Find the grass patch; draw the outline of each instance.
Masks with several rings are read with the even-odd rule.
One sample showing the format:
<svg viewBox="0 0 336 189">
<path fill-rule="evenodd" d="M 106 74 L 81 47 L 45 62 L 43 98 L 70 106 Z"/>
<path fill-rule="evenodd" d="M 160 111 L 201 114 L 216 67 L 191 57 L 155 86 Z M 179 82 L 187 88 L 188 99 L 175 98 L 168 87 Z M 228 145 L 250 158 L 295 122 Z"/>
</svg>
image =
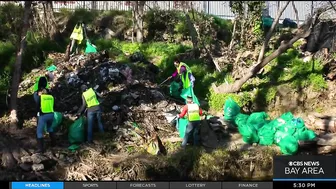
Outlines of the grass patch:
<svg viewBox="0 0 336 189">
<path fill-rule="evenodd" d="M 271 178 L 272 174 L 272 166 L 273 156 L 278 154 L 277 152 L 271 149 L 257 149 L 246 151 L 229 151 L 225 149 L 217 149 L 209 153 L 201 148 L 187 148 L 186 151 L 178 151 L 168 156 L 154 157 L 150 164 L 144 164 L 142 168 L 145 175 L 138 175 L 142 178 L 146 180 L 163 178 L 171 180 L 179 180 L 183 179 L 198 180 L 242 180 Z M 256 168 L 255 173 L 250 174 L 249 170 L 250 162 L 249 157 L 256 157 L 256 156 L 260 157 L 253 162 Z"/>
<path fill-rule="evenodd" d="M 265 67 L 265 73 L 261 76 L 254 78 L 247 83 L 243 87 L 243 91 L 252 91 L 256 89 L 256 95 L 254 99 L 255 103 L 262 109 L 264 108 L 275 99 L 277 92 L 277 87 L 281 85 L 285 85 L 289 84 L 294 90 L 310 87 L 315 91 L 319 92 L 327 88 L 327 84 L 323 77 L 323 66 L 321 61 L 317 60 L 313 61 L 305 62 L 302 59 L 298 58 L 299 52 L 294 49 L 290 49 L 285 53 L 284 53 L 270 63 Z"/>
</svg>

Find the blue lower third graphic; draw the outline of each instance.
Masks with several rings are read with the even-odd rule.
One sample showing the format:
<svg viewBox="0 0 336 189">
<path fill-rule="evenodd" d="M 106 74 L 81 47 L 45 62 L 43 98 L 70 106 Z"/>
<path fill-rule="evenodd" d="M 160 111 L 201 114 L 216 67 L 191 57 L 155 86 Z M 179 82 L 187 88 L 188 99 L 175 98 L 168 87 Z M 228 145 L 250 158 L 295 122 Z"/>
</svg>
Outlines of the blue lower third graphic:
<svg viewBox="0 0 336 189">
<path fill-rule="evenodd" d="M 30 189 L 34 188 L 43 189 L 64 189 L 64 183 L 62 182 L 12 182 L 12 189 Z"/>
</svg>

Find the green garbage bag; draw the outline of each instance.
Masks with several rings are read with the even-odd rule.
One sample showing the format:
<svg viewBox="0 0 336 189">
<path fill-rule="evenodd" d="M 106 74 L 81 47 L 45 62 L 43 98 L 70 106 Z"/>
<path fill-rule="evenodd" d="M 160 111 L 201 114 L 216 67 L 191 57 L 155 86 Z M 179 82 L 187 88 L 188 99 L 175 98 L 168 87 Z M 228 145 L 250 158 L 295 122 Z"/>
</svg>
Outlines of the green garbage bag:
<svg viewBox="0 0 336 189">
<path fill-rule="evenodd" d="M 282 154 L 287 155 L 293 155 L 297 153 L 299 145 L 297 139 L 294 137 L 289 135 L 285 137 L 279 142 L 278 146 L 279 146 L 282 153 Z"/>
<path fill-rule="evenodd" d="M 62 113 L 58 112 L 54 112 L 54 118 L 51 128 L 52 128 L 54 132 L 58 130 L 61 123 L 63 119 L 63 117 Z"/>
<path fill-rule="evenodd" d="M 305 131 L 301 131 L 296 137 L 297 140 L 302 141 L 310 141 L 315 140 L 316 136 L 315 132 L 311 130 L 307 129 Z"/>
<path fill-rule="evenodd" d="M 258 131 L 259 143 L 261 145 L 272 145 L 274 141 L 275 131 L 276 133 L 276 131 L 272 124 L 265 124 L 265 125 L 261 127 Z"/>
<path fill-rule="evenodd" d="M 46 69 L 47 71 L 52 72 L 57 70 L 57 67 L 54 65 L 52 65 L 47 68 Z"/>
<path fill-rule="evenodd" d="M 278 145 L 282 139 L 286 137 L 287 136 L 289 136 L 289 134 L 285 132 L 277 130 L 274 135 L 274 143 Z"/>
<path fill-rule="evenodd" d="M 274 19 L 270 17 L 262 17 L 262 22 L 264 27 L 271 27 Z"/>
<path fill-rule="evenodd" d="M 294 125 L 290 122 L 282 126 L 277 128 L 277 130 L 287 133 L 288 133 L 288 134 L 293 136 L 297 130 L 295 126 L 296 125 Z"/>
<path fill-rule="evenodd" d="M 54 119 L 52 124 L 51 127 L 55 133 L 56 132 L 57 132 L 61 123 L 63 119 L 63 117 L 62 113 L 58 112 L 54 112 Z M 47 132 L 47 127 L 46 125 L 44 130 L 47 134 L 48 130 Z"/>
<path fill-rule="evenodd" d="M 238 126 L 238 130 L 241 135 L 242 135 L 243 141 L 249 144 L 257 143 L 259 142 L 259 138 L 257 132 L 254 127 L 255 126 L 253 126 L 246 124 L 244 125 L 242 125 Z"/>
<path fill-rule="evenodd" d="M 231 98 L 229 98 L 225 101 L 224 108 L 224 119 L 228 121 L 233 121 L 235 118 L 240 112 L 240 108 L 238 104 Z"/>
<path fill-rule="evenodd" d="M 179 132 L 180 138 L 184 138 L 186 130 L 188 124 L 188 120 L 184 118 L 179 118 L 176 124 L 178 125 L 176 126 Z"/>
<path fill-rule="evenodd" d="M 97 50 L 95 46 L 88 40 L 87 39 L 86 44 L 85 54 L 93 53 L 97 53 Z"/>
<path fill-rule="evenodd" d="M 247 120 L 247 124 L 252 125 L 258 130 L 260 128 L 269 122 L 265 119 L 269 118 L 268 114 L 265 113 L 267 112 L 256 112 L 254 113 L 253 113 L 249 116 Z"/>
<path fill-rule="evenodd" d="M 315 139 L 316 137 L 316 135 L 314 131 L 307 129 L 305 125 L 303 120 L 301 118 L 297 118 L 292 120 L 292 124 L 296 127 L 296 131 L 293 135 L 297 140 L 302 141 L 311 141 Z"/>
<path fill-rule="evenodd" d="M 180 89 L 180 84 L 174 81 L 172 83 L 171 81 L 170 88 L 170 94 L 172 97 L 179 98 L 180 96 L 179 87 Z"/>
<path fill-rule="evenodd" d="M 283 114 L 279 117 L 282 119 L 287 122 L 293 121 L 291 120 L 295 118 L 291 112 L 287 112 Z"/>
<path fill-rule="evenodd" d="M 238 126 L 242 125 L 246 125 L 247 120 L 249 116 L 250 115 L 240 113 L 238 114 L 237 114 L 234 120 L 235 125 Z"/>
<path fill-rule="evenodd" d="M 186 100 L 187 98 L 187 96 L 192 96 L 193 100 L 193 102 L 199 105 L 201 104 L 199 103 L 198 99 L 194 93 L 193 89 L 192 87 L 188 87 L 190 88 L 183 89 L 180 96 L 184 99 Z"/>
<path fill-rule="evenodd" d="M 82 116 L 74 122 L 69 128 L 68 139 L 70 143 L 70 144 L 74 144 L 81 143 L 85 141 L 85 120 L 84 116 Z"/>
</svg>

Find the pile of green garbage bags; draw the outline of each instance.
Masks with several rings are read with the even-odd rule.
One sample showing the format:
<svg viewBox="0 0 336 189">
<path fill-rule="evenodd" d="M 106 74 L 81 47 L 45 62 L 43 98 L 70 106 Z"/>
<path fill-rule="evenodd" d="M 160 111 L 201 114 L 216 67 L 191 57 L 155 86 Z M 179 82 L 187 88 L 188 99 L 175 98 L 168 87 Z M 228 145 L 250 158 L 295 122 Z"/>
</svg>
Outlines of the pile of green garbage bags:
<svg viewBox="0 0 336 189">
<path fill-rule="evenodd" d="M 263 145 L 271 145 L 275 144 L 280 147 L 281 152 L 286 155 L 292 155 L 297 153 L 299 146 L 298 141 L 311 141 L 316 138 L 316 134 L 311 130 L 307 129 L 302 119 L 294 117 L 291 112 L 284 113 L 279 117 L 271 121 L 269 117 L 266 112 L 256 112 L 249 115 L 241 113 L 239 105 L 230 97 L 224 104 L 224 119 L 235 124 L 238 128 L 239 133 L 242 135 L 244 142 L 251 144 L 256 143 Z"/>
<path fill-rule="evenodd" d="M 175 98 L 181 98 L 185 100 L 186 102 L 187 96 L 192 96 L 193 100 L 193 102 L 199 105 L 200 105 L 199 101 L 195 94 L 194 93 L 193 88 L 191 87 L 185 89 L 179 90 L 180 89 L 180 85 L 179 83 L 174 81 L 175 82 L 171 82 L 170 87 L 170 95 Z"/>
</svg>

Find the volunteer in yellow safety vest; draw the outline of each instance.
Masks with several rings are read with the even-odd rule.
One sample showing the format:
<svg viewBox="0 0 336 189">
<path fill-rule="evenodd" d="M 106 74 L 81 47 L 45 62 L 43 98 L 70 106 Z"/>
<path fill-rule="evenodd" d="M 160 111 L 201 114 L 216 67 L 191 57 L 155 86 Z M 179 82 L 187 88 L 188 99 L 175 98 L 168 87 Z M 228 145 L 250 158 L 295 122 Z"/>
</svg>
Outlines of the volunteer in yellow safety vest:
<svg viewBox="0 0 336 189">
<path fill-rule="evenodd" d="M 175 78 L 178 76 L 180 77 L 182 89 L 185 89 L 190 87 L 190 86 L 194 87 L 195 78 L 192 74 L 192 72 L 189 66 L 182 62 L 177 58 L 175 58 L 174 61 L 174 66 L 176 67 L 176 71 L 169 77 L 171 78 Z"/>
<path fill-rule="evenodd" d="M 97 97 L 102 97 L 102 96 L 95 92 L 92 88 L 88 88 L 86 85 L 82 85 L 81 87 L 82 93 L 83 91 L 82 98 L 82 107 L 78 110 L 77 115 L 82 114 L 84 111 L 86 107 L 87 109 L 88 131 L 87 142 L 89 143 L 93 143 L 93 122 L 96 116 L 98 123 L 100 133 L 104 133 L 104 128 L 102 123 L 101 116 L 102 112 L 101 111 L 100 104 Z"/>
<path fill-rule="evenodd" d="M 80 22 L 78 22 L 74 28 L 72 33 L 70 37 L 71 41 L 70 52 L 72 52 L 75 45 L 76 47 L 76 54 L 80 53 L 78 51 L 78 49 L 79 43 L 80 45 L 84 37 L 83 34 L 83 30 L 84 24 Z"/>
<path fill-rule="evenodd" d="M 193 103 L 192 97 L 188 95 L 187 100 L 187 104 L 183 107 L 181 112 L 178 116 L 178 118 L 182 118 L 186 115 L 187 115 L 188 123 L 188 127 L 187 125 L 186 131 L 182 144 L 182 148 L 185 148 L 192 131 L 193 131 L 193 145 L 199 145 L 199 127 L 201 119 L 202 114 L 202 110 L 197 104 Z"/>
<path fill-rule="evenodd" d="M 54 116 L 54 97 L 48 93 L 46 89 L 41 89 L 43 90 L 38 91 L 38 95 L 37 106 L 38 112 L 37 117 L 38 115 L 37 134 L 37 140 L 38 148 L 37 153 L 43 153 L 44 151 L 44 144 L 43 135 L 45 126 L 47 126 L 47 130 L 51 139 L 51 146 L 54 146 L 56 141 L 55 134 L 52 128 L 51 127 L 53 122 Z"/>
<path fill-rule="evenodd" d="M 40 91 L 44 89 L 45 89 L 49 90 L 49 86 L 48 81 L 49 78 L 47 73 L 46 72 L 45 76 L 42 76 L 37 78 L 35 83 L 33 87 L 34 94 L 33 92 L 34 101 L 37 103 L 39 97 L 38 95 L 38 91 Z"/>
</svg>

